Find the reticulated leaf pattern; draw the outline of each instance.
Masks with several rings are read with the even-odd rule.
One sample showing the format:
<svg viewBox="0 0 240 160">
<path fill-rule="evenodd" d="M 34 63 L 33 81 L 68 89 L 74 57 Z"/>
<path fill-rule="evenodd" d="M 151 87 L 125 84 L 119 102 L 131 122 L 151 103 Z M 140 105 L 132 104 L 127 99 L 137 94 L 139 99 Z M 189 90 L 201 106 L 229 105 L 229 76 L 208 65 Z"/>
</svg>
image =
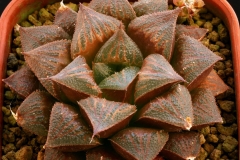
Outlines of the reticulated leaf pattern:
<svg viewBox="0 0 240 160">
<path fill-rule="evenodd" d="M 163 11 L 168 10 L 168 1 L 166 0 L 141 0 L 136 2 L 132 5 L 135 12 L 138 17 L 144 15 L 151 14 L 151 13 Z"/>
<path fill-rule="evenodd" d="M 145 128 L 129 127 L 117 133 L 117 134 L 110 138 L 111 143 L 114 148 L 120 155 L 126 159 L 139 160 L 151 160 L 155 158 L 162 149 L 166 143 L 168 139 L 168 133 L 162 130 L 160 130 L 149 128 Z"/>
<path fill-rule="evenodd" d="M 138 74 L 138 79 L 136 83 L 134 96 L 136 105 L 137 104 L 139 104 L 143 105 L 143 104 L 148 102 L 168 89 L 174 84 L 177 83 L 182 82 L 185 80 L 175 72 L 172 67 L 169 63 L 162 55 L 158 54 L 152 54 L 145 58 L 141 69 Z"/>
<path fill-rule="evenodd" d="M 176 22 L 178 15 L 181 10 L 182 9 L 177 9 L 168 11 L 158 12 L 146 15 L 136 18 L 132 20 L 128 27 L 128 34 L 137 44 L 140 48 L 142 52 L 144 57 L 146 57 L 150 54 L 154 53 L 158 53 L 162 55 L 166 58 L 167 62 L 171 60 L 174 45 L 175 35 L 175 30 Z"/>
<path fill-rule="evenodd" d="M 98 138 L 94 137 L 92 137 L 92 132 L 80 115 L 78 110 L 74 107 L 67 104 L 56 102 L 53 107 L 52 110 L 50 118 L 50 122 L 48 134 L 47 141 L 45 145 L 46 147 L 58 149 L 61 151 L 66 152 L 74 152 L 86 150 L 101 145 L 101 144 Z"/>
<path fill-rule="evenodd" d="M 94 77 L 94 79 L 98 85 L 102 80 L 103 80 L 116 72 L 115 71 L 116 66 L 112 65 L 110 65 L 103 63 L 93 63 L 92 66 L 93 73 Z"/>
<path fill-rule="evenodd" d="M 134 66 L 141 67 L 143 61 L 143 57 L 141 52 L 137 45 L 136 44 L 125 32 L 122 27 L 117 31 L 116 31 L 110 39 L 102 46 L 98 52 L 95 57 L 94 62 L 97 63 L 101 62 L 101 63 L 118 65 L 127 66 Z"/>
<path fill-rule="evenodd" d="M 90 125 L 92 126 L 93 130 L 93 137 L 96 135 L 102 138 L 106 138 L 110 136 L 116 132 L 122 129 L 127 126 L 131 118 L 136 111 L 136 106 L 125 103 L 116 102 L 112 101 L 109 101 L 105 99 L 97 98 L 91 96 L 89 98 L 78 101 L 79 106 L 81 112 Z"/>
<path fill-rule="evenodd" d="M 215 97 L 213 96 L 211 91 L 205 88 L 195 88 L 191 93 L 193 105 L 193 116 L 194 114 L 193 128 L 191 129 L 199 129 L 215 123 L 222 123 L 223 121 L 220 114 L 220 111 L 215 101 Z"/>
<path fill-rule="evenodd" d="M 50 25 L 46 26 L 28 27 L 20 27 L 19 31 L 21 40 L 22 48 L 23 52 L 27 52 L 40 46 L 48 43 L 54 41 L 65 39 L 70 39 L 70 36 L 60 27 L 56 25 Z"/>
<path fill-rule="evenodd" d="M 17 116 L 17 124 L 30 132 L 40 136 L 47 136 L 48 132 L 49 124 L 49 120 L 52 107 L 55 102 L 55 99 L 48 93 L 44 91 L 35 91 L 26 98 L 19 107 L 16 114 Z"/>
<path fill-rule="evenodd" d="M 189 92 L 185 86 L 179 84 L 172 88 L 171 90 L 156 98 L 146 105 L 141 109 L 140 110 L 137 117 L 137 121 L 142 124 L 142 123 L 146 123 L 149 126 L 151 126 L 163 128 L 168 131 L 170 131 L 189 130 L 192 126 L 193 120 L 193 112 L 192 105 L 191 96 Z"/>
<path fill-rule="evenodd" d="M 71 47 L 71 55 L 72 59 L 76 58 L 78 55 L 82 55 L 85 58 L 89 65 L 91 65 L 92 61 L 95 57 L 96 53 L 100 48 L 106 41 L 106 40 L 110 38 L 119 27 L 121 24 L 121 22 L 114 18 L 97 12 L 81 4 L 80 5 L 76 22 L 75 33 L 74 31 Z"/>
<path fill-rule="evenodd" d="M 182 36 L 177 40 L 175 48 L 174 55 L 174 56 L 171 62 L 172 65 L 175 70 L 187 81 L 186 83 L 189 90 L 193 89 L 201 83 L 207 76 L 211 71 L 212 69 L 213 64 L 217 62 L 219 60 L 221 60 L 221 58 L 215 54 L 201 43 L 197 40 L 191 37 L 187 36 Z"/>
</svg>

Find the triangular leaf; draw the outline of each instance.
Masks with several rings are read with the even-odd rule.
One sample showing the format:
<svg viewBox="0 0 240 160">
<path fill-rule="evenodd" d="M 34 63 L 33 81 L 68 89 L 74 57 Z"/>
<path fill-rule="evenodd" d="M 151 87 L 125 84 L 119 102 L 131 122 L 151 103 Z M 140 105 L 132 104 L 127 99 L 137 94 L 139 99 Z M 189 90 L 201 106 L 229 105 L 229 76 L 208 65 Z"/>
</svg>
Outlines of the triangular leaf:
<svg viewBox="0 0 240 160">
<path fill-rule="evenodd" d="M 39 82 L 37 78 L 27 65 L 24 65 L 24 66 L 9 77 L 5 79 L 3 79 L 3 82 L 8 86 L 14 91 L 21 96 L 26 98 L 29 95 L 34 91 L 37 89 L 41 88 L 40 82 Z"/>
<path fill-rule="evenodd" d="M 66 39 L 70 39 L 70 36 L 60 27 L 56 25 L 48 25 L 46 26 L 28 27 L 20 27 L 20 29 L 19 29 L 22 47 L 23 52 L 27 52 L 40 46 L 48 43 L 51 42 L 58 40 Z"/>
<path fill-rule="evenodd" d="M 215 99 L 210 90 L 203 88 L 196 88 L 191 92 L 193 105 L 193 112 L 194 118 L 193 125 L 192 129 L 199 129 L 215 123 L 222 123 L 223 121 L 220 114 L 220 111 L 216 103 Z"/>
<path fill-rule="evenodd" d="M 127 126 L 131 118 L 136 111 L 136 106 L 125 103 L 116 102 L 98 98 L 90 97 L 89 98 L 82 100 L 81 99 L 78 103 L 80 107 L 80 110 L 83 115 L 89 124 L 92 126 L 93 130 L 93 137 L 96 135 L 102 138 L 106 138 L 110 136 L 116 132 L 122 129 Z"/>
<path fill-rule="evenodd" d="M 114 17 L 119 20 L 123 22 L 123 23 L 127 25 L 129 22 L 135 18 L 136 18 L 136 14 L 131 5 L 127 0 L 93 0 L 89 3 L 89 7 L 98 12 L 104 14 Z"/>
<path fill-rule="evenodd" d="M 125 32 L 122 27 L 101 47 L 101 48 L 98 52 L 94 60 L 95 63 L 99 63 L 99 62 L 103 63 L 110 64 L 125 66 L 134 66 L 141 67 L 142 65 L 143 59 L 142 54 L 140 50 L 136 44 Z"/>
<path fill-rule="evenodd" d="M 66 152 L 74 152 L 86 150 L 101 145 L 100 140 L 95 137 L 92 138 L 92 133 L 91 129 L 90 129 L 82 118 L 77 109 L 72 106 L 58 102 L 54 104 L 51 114 L 50 118 L 50 122 L 48 134 L 47 141 L 45 145 L 46 147 L 58 149 L 61 151 Z"/>
<path fill-rule="evenodd" d="M 158 53 L 164 56 L 169 62 L 171 58 L 174 45 L 176 20 L 181 9 L 176 9 L 174 10 L 166 11 L 154 13 L 136 18 L 136 19 L 132 20 L 128 27 L 128 33 L 131 38 L 135 41 L 140 48 L 144 56 L 145 57 L 153 53 Z"/>
<path fill-rule="evenodd" d="M 138 71 L 140 70 L 138 69 L 140 68 L 131 66 L 132 67 L 127 67 L 125 68 L 121 71 L 114 74 L 113 74 L 107 78 L 104 79 L 99 85 L 103 93 L 103 96 L 109 100 L 111 100 L 121 102 L 130 102 L 133 97 L 132 96 L 133 88 L 135 84 Z"/>
<path fill-rule="evenodd" d="M 133 9 L 135 10 L 136 14 L 138 17 L 144 15 L 150 14 L 156 12 L 164 11 L 168 10 L 168 0 L 140 0 L 136 2 L 133 5 Z"/>
<path fill-rule="evenodd" d="M 119 27 L 121 23 L 121 22 L 114 18 L 97 12 L 81 4 L 80 5 L 80 6 L 77 17 L 76 26 L 72 41 L 71 48 L 71 55 L 72 59 L 76 58 L 79 54 L 86 58 L 87 64 L 91 65 L 94 58 L 97 52 L 100 48 L 114 33 Z"/>
<path fill-rule="evenodd" d="M 93 73 L 94 77 L 94 79 L 98 85 L 102 80 L 103 80 L 111 75 L 115 73 L 115 68 L 117 68 L 113 65 L 109 65 L 102 63 L 93 63 L 92 66 Z"/>
<path fill-rule="evenodd" d="M 178 40 L 176 44 L 173 58 L 171 63 L 174 69 L 187 81 L 186 83 L 189 90 L 193 89 L 201 83 L 208 75 L 211 71 L 213 67 L 214 63 L 221 59 L 220 57 L 215 54 L 201 43 L 197 40 L 191 37 L 187 36 L 181 36 Z"/>
<path fill-rule="evenodd" d="M 192 37 L 198 40 L 200 40 L 205 36 L 208 31 L 208 30 L 204 28 L 200 28 L 192 26 L 182 25 L 176 25 L 176 36 L 175 36 L 177 40 L 180 36 L 184 35 Z"/>
<path fill-rule="evenodd" d="M 75 102 L 81 99 L 86 98 L 91 95 L 97 96 L 101 96 L 101 91 L 100 89 L 97 85 L 93 78 L 93 73 L 87 64 L 86 65 L 86 61 L 83 56 L 79 56 L 76 58 L 67 66 L 61 71 L 57 74 L 49 78 L 56 83 L 58 84 L 61 89 L 62 94 L 65 94 L 68 99 L 73 102 Z"/>
<path fill-rule="evenodd" d="M 199 154 L 201 146 L 200 141 L 200 137 L 199 133 L 193 132 L 180 132 L 176 133 L 169 133 L 169 139 L 160 154 L 169 159 L 178 160 L 176 159 L 187 160 L 192 160 L 196 158 Z"/>
<path fill-rule="evenodd" d="M 17 116 L 17 121 L 18 125 L 31 132 L 37 135 L 42 136 L 47 136 L 48 133 L 49 121 L 51 110 L 55 102 L 54 98 L 48 93 L 43 91 L 36 91 L 29 95 L 22 103 L 18 109 L 16 114 Z"/>
<path fill-rule="evenodd" d="M 179 84 L 173 88 L 172 89 L 161 96 L 156 98 L 142 108 L 139 112 L 137 118 L 137 122 L 140 124 L 147 124 L 147 126 L 159 127 L 169 131 L 189 130 L 192 126 L 193 120 L 193 112 L 192 105 L 191 96 L 189 92 L 185 86 Z"/>
<path fill-rule="evenodd" d="M 150 55 L 144 59 L 143 65 L 141 69 L 138 74 L 138 80 L 135 87 L 135 91 L 134 95 L 136 104 L 143 105 L 153 99 L 157 96 L 169 89 L 173 84 L 181 82 L 184 82 L 184 79 L 175 72 L 172 67 L 164 57 L 158 54 L 152 54 Z"/>
<path fill-rule="evenodd" d="M 120 155 L 126 159 L 143 160 L 151 160 L 155 158 L 162 149 L 166 143 L 168 139 L 168 133 L 162 130 L 153 129 L 147 128 L 135 128 L 131 127 L 133 128 L 127 128 L 119 132 L 110 139 L 111 143 L 114 148 Z"/>
</svg>

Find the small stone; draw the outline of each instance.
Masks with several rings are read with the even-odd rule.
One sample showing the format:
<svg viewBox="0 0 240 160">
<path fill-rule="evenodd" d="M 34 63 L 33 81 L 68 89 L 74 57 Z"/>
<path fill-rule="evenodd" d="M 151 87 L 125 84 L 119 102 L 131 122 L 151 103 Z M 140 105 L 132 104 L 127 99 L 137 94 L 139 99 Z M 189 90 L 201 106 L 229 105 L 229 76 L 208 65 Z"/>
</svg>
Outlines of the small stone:
<svg viewBox="0 0 240 160">
<path fill-rule="evenodd" d="M 222 143 L 219 143 L 216 148 L 217 149 L 221 151 L 222 149 Z"/>
<path fill-rule="evenodd" d="M 10 53 L 7 60 L 7 68 L 9 69 L 13 69 L 17 67 L 18 65 L 18 59 L 17 59 L 15 54 L 14 53 Z"/>
<path fill-rule="evenodd" d="M 206 20 L 212 20 L 213 16 L 213 14 L 209 12 L 207 13 L 200 14 L 201 17 Z"/>
<path fill-rule="evenodd" d="M 26 21 L 22 21 L 20 24 L 20 26 L 25 27 L 29 27 L 33 25 L 29 22 L 27 21 Z"/>
<path fill-rule="evenodd" d="M 214 68 L 216 70 L 225 70 L 226 69 L 225 64 L 221 61 L 219 61 L 215 63 Z"/>
<path fill-rule="evenodd" d="M 53 21 L 54 20 L 54 16 L 50 13 L 44 8 L 41 8 L 39 12 L 39 14 L 40 18 L 38 19 L 43 19 L 45 22 L 46 20 Z"/>
<path fill-rule="evenodd" d="M 31 15 L 29 15 L 28 18 L 29 21 L 36 26 L 42 26 L 42 23 L 36 19 Z"/>
<path fill-rule="evenodd" d="M 222 134 L 220 134 L 218 135 L 219 141 L 220 143 L 224 142 L 227 136 Z"/>
<path fill-rule="evenodd" d="M 200 150 L 199 156 L 195 158 L 197 159 L 195 160 L 205 160 L 207 158 L 208 154 L 202 147 Z"/>
<path fill-rule="evenodd" d="M 226 68 L 232 68 L 233 67 L 233 63 L 232 60 L 229 60 L 225 61 L 225 64 Z"/>
<path fill-rule="evenodd" d="M 206 22 L 205 23 L 203 26 L 205 29 L 208 29 L 208 32 L 212 32 L 213 28 L 213 25 L 208 21 Z"/>
<path fill-rule="evenodd" d="M 8 129 L 13 132 L 16 136 L 20 136 L 21 135 L 21 131 L 20 127 L 13 127 Z"/>
<path fill-rule="evenodd" d="M 7 70 L 7 74 L 6 72 L 8 78 L 10 76 L 15 73 L 14 72 L 13 70 Z"/>
<path fill-rule="evenodd" d="M 71 3 L 66 4 L 66 6 L 70 8 L 76 12 L 78 12 L 79 6 L 77 4 L 73 3 L 69 2 Z"/>
<path fill-rule="evenodd" d="M 219 160 L 221 156 L 221 151 L 217 149 L 214 149 L 212 153 L 210 155 L 210 159 L 213 160 Z"/>
<path fill-rule="evenodd" d="M 31 160 L 32 158 L 33 150 L 32 152 L 32 147 L 30 146 L 25 146 L 23 147 L 19 150 L 16 152 L 16 160 Z"/>
<path fill-rule="evenodd" d="M 201 43 L 207 47 L 209 47 L 210 43 L 209 44 L 209 39 L 205 38 L 203 38 L 201 42 Z"/>
<path fill-rule="evenodd" d="M 15 154 L 15 152 L 13 151 L 8 152 L 6 155 L 5 155 L 8 160 L 15 160 L 16 159 Z"/>
<path fill-rule="evenodd" d="M 8 90 L 6 92 L 5 90 L 4 98 L 8 99 L 9 100 L 13 100 L 15 97 L 15 95 L 12 91 Z"/>
<path fill-rule="evenodd" d="M 231 127 L 226 127 L 220 124 L 215 125 L 217 126 L 217 128 L 218 132 L 224 135 L 228 136 L 232 136 L 234 134 L 235 130 L 235 128 L 230 126 Z"/>
<path fill-rule="evenodd" d="M 212 134 L 208 134 L 207 136 L 207 140 L 208 142 L 217 143 L 218 141 L 218 139 L 217 135 Z"/>
<path fill-rule="evenodd" d="M 212 25 L 216 26 L 220 24 L 221 23 L 221 19 L 217 17 L 214 17 L 211 22 Z"/>
<path fill-rule="evenodd" d="M 14 144 L 13 143 L 10 143 L 6 144 L 6 145 L 3 150 L 5 154 L 6 154 L 11 151 L 16 151 L 16 148 Z"/>
<path fill-rule="evenodd" d="M 208 47 L 211 51 L 215 52 L 219 50 L 221 48 L 219 46 L 214 44 L 210 44 Z"/>
<path fill-rule="evenodd" d="M 32 146 L 36 146 L 36 138 L 33 138 L 30 142 L 31 147 Z"/>
<path fill-rule="evenodd" d="M 15 126 L 16 124 L 16 120 L 12 115 L 8 117 L 8 122 L 11 126 Z"/>
<path fill-rule="evenodd" d="M 201 129 L 200 132 L 201 133 L 205 136 L 209 134 L 210 134 L 210 127 L 208 126 L 206 127 Z"/>
<path fill-rule="evenodd" d="M 37 136 L 36 141 L 37 139 L 37 143 L 41 144 L 45 144 L 46 142 L 46 137 L 41 136 Z"/>
<path fill-rule="evenodd" d="M 200 134 L 200 143 L 201 145 L 205 143 L 206 141 L 206 140 L 203 134 Z"/>
<path fill-rule="evenodd" d="M 223 113 L 222 116 L 226 121 L 226 123 L 232 124 L 233 123 L 236 121 L 236 118 L 233 114 L 229 113 Z"/>
<path fill-rule="evenodd" d="M 3 160 L 8 160 L 8 159 L 5 154 L 4 156 L 3 154 L 2 159 Z"/>
<path fill-rule="evenodd" d="M 11 132 L 8 134 L 7 135 L 6 141 L 10 142 L 11 143 L 15 142 L 15 136 L 13 132 Z"/>
<path fill-rule="evenodd" d="M 47 10 L 54 15 L 55 15 L 55 14 L 60 6 L 60 3 L 58 2 L 56 3 L 55 3 L 51 5 L 47 5 Z"/>
<path fill-rule="evenodd" d="M 38 152 L 37 160 L 44 160 L 44 150 L 43 149 Z"/>
<path fill-rule="evenodd" d="M 221 158 L 221 160 L 228 160 L 229 159 L 227 155 L 223 155 Z"/>
<path fill-rule="evenodd" d="M 8 117 L 6 116 L 4 116 L 3 119 L 4 122 L 7 123 L 8 123 Z"/>
<path fill-rule="evenodd" d="M 218 102 L 220 108 L 225 111 L 227 112 L 231 112 L 235 106 L 235 103 L 233 101 L 223 100 L 225 101 L 221 100 L 216 101 Z"/>
<path fill-rule="evenodd" d="M 17 140 L 16 147 L 19 149 L 20 148 L 27 143 L 27 138 L 26 137 L 22 137 L 18 142 Z"/>
<path fill-rule="evenodd" d="M 229 41 L 229 37 L 227 28 L 222 24 L 219 24 L 218 27 L 218 32 L 220 40 L 224 42 L 228 42 Z"/>
<path fill-rule="evenodd" d="M 217 42 L 219 38 L 219 36 L 217 32 L 215 31 L 213 31 L 209 33 L 208 38 L 213 42 Z M 217 43 L 216 45 L 218 46 Z"/>
<path fill-rule="evenodd" d="M 18 37 L 16 37 L 13 41 L 13 43 L 17 46 L 21 46 L 21 40 L 19 35 Z"/>
<path fill-rule="evenodd" d="M 230 153 L 228 152 L 233 152 L 237 146 L 238 145 L 238 141 L 234 138 L 231 136 L 227 136 L 227 137 L 223 143 L 222 146 L 222 148 L 224 151 Z"/>
<path fill-rule="evenodd" d="M 232 87 L 234 87 L 234 78 L 232 77 L 228 77 L 227 80 L 227 84 Z"/>
<path fill-rule="evenodd" d="M 232 68 L 226 68 L 225 71 L 225 75 L 228 76 L 233 76 L 234 72 Z"/>
<path fill-rule="evenodd" d="M 205 24 L 206 20 L 200 19 L 195 22 L 199 27 L 201 27 Z"/>
<path fill-rule="evenodd" d="M 214 53 L 222 58 L 222 61 L 225 61 L 226 59 L 225 55 L 221 54 L 223 53 L 218 52 L 214 52 Z"/>
<path fill-rule="evenodd" d="M 225 46 L 225 44 L 223 42 L 219 41 L 217 41 L 216 44 L 217 45 L 221 48 L 224 48 Z"/>
<path fill-rule="evenodd" d="M 208 13 L 208 9 L 204 7 L 200 8 L 201 9 L 197 12 L 200 14 L 204 13 Z"/>
<path fill-rule="evenodd" d="M 2 111 L 5 116 L 10 116 L 11 115 L 11 111 L 7 108 L 3 106 L 2 107 Z"/>
<path fill-rule="evenodd" d="M 205 150 L 205 152 L 206 150 L 209 155 L 214 149 L 214 146 L 213 145 L 208 143 L 204 143 L 203 146 L 203 147 Z"/>
<path fill-rule="evenodd" d="M 223 48 L 225 49 L 220 49 L 219 52 L 224 55 L 226 56 L 230 56 L 231 55 L 231 51 L 229 49 Z"/>
<path fill-rule="evenodd" d="M 229 158 L 232 159 L 239 159 L 238 154 L 239 156 L 239 152 L 236 148 L 233 152 L 229 153 L 228 154 Z"/>
<path fill-rule="evenodd" d="M 217 133 L 217 128 L 216 127 L 212 127 L 210 128 L 211 134 L 217 134 L 218 132 Z"/>
</svg>

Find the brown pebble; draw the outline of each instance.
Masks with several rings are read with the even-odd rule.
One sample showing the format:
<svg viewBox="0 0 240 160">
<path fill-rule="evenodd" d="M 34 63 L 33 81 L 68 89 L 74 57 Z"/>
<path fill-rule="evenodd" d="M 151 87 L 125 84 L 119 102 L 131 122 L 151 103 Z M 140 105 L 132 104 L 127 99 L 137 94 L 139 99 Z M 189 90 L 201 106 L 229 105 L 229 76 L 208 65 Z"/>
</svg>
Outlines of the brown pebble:
<svg viewBox="0 0 240 160">
<path fill-rule="evenodd" d="M 232 159 L 238 159 L 239 157 L 238 158 L 239 152 L 236 148 L 233 152 L 229 153 L 228 154 L 229 158 Z"/>
<path fill-rule="evenodd" d="M 220 49 L 219 52 L 226 56 L 230 56 L 231 55 L 231 51 L 228 49 Z"/>
<path fill-rule="evenodd" d="M 18 142 L 17 140 L 16 147 L 19 149 L 20 148 L 27 143 L 27 138 L 26 137 L 22 137 Z"/>
<path fill-rule="evenodd" d="M 232 127 L 233 126 L 227 127 L 226 127 L 220 124 L 215 125 L 217 126 L 217 128 L 218 132 L 224 135 L 228 136 L 232 136 L 234 133 L 236 128 Z"/>
<path fill-rule="evenodd" d="M 225 44 L 223 42 L 219 41 L 217 41 L 216 44 L 217 45 L 221 48 L 224 48 L 225 46 Z"/>
<path fill-rule="evenodd" d="M 201 129 L 200 132 L 201 133 L 205 136 L 207 136 L 210 132 L 210 127 L 208 126 L 206 127 Z"/>
<path fill-rule="evenodd" d="M 23 147 L 19 150 L 16 152 L 16 160 L 31 160 L 32 158 L 33 150 L 32 152 L 32 147 L 30 146 L 25 146 Z"/>
<path fill-rule="evenodd" d="M 225 70 L 226 68 L 224 63 L 220 61 L 216 62 L 214 65 L 214 69 L 217 70 Z"/>
<path fill-rule="evenodd" d="M 37 160 L 44 160 L 44 150 L 42 150 L 38 152 Z"/>
<path fill-rule="evenodd" d="M 224 70 L 218 70 L 217 73 L 222 79 L 225 79 L 226 77 Z"/>
<path fill-rule="evenodd" d="M 218 132 L 217 133 L 217 128 L 216 127 L 212 127 L 210 128 L 211 134 L 217 134 Z"/>
<path fill-rule="evenodd" d="M 233 101 L 223 100 L 219 100 L 217 101 L 218 103 L 220 108 L 225 111 L 227 112 L 231 112 L 235 106 L 235 103 Z"/>
<path fill-rule="evenodd" d="M 20 127 L 12 127 L 8 129 L 13 132 L 16 136 L 20 136 L 21 135 L 21 131 Z"/>
<path fill-rule="evenodd" d="M 214 146 L 213 145 L 208 143 L 204 143 L 203 146 L 203 147 L 207 152 L 209 154 L 214 150 Z"/>
<path fill-rule="evenodd" d="M 226 68 L 225 71 L 225 75 L 228 76 L 233 76 L 234 71 L 233 70 L 232 68 Z"/>
<path fill-rule="evenodd" d="M 197 156 L 195 160 L 205 160 L 207 158 L 208 154 L 204 149 L 205 148 L 201 148 L 200 151 L 198 158 Z"/>
<path fill-rule="evenodd" d="M 6 155 L 5 155 L 8 160 L 16 160 L 15 152 L 13 151 L 8 152 Z"/>
<path fill-rule="evenodd" d="M 37 143 L 41 144 L 45 144 L 46 142 L 46 137 L 41 136 L 37 136 Z"/>
<path fill-rule="evenodd" d="M 219 160 L 221 156 L 221 151 L 217 149 L 214 149 L 212 153 L 210 155 L 210 159 L 213 160 Z"/>
<path fill-rule="evenodd" d="M 5 154 L 6 154 L 11 151 L 16 151 L 16 148 L 14 144 L 13 143 L 10 143 L 6 144 L 6 145 L 3 150 Z"/>
<path fill-rule="evenodd" d="M 234 78 L 232 77 L 228 77 L 227 80 L 227 84 L 232 87 L 234 87 Z"/>
<path fill-rule="evenodd" d="M 219 134 L 218 137 L 220 143 L 224 142 L 227 136 L 222 134 Z"/>
<path fill-rule="evenodd" d="M 234 138 L 231 136 L 227 136 L 227 137 L 223 143 L 222 146 L 223 151 L 227 152 L 230 153 L 228 152 L 233 152 L 237 146 L 238 145 L 238 141 Z"/>
<path fill-rule="evenodd" d="M 217 143 L 218 142 L 218 138 L 217 135 L 212 134 L 208 134 L 206 139 L 208 143 L 209 142 L 212 143 Z"/>
</svg>

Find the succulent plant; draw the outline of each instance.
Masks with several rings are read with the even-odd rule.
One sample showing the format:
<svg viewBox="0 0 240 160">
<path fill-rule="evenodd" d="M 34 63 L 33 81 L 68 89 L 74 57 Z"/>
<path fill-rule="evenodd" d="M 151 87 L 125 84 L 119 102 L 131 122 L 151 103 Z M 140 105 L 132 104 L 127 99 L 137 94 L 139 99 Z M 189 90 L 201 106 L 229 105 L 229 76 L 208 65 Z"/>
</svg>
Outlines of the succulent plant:
<svg viewBox="0 0 240 160">
<path fill-rule="evenodd" d="M 167 0 L 141 0 L 132 4 L 125 0 L 92 0 L 88 7 L 80 3 L 78 13 L 71 9 L 62 3 L 56 14 L 54 24 L 49 26 L 23 27 L 18 27 L 20 34 L 26 66 L 2 81 L 14 91 L 25 98 L 16 113 L 17 123 L 26 130 L 38 135 L 48 137 L 45 146 L 45 159 L 53 159 L 57 157 L 77 159 L 86 155 L 86 159 L 136 159 L 151 160 L 163 156 L 168 158 L 187 159 L 196 157 L 200 151 L 200 137 L 196 130 L 215 123 L 221 123 L 222 119 L 214 97 L 229 89 L 213 70 L 213 66 L 220 58 L 200 42 L 208 30 L 190 26 L 176 24 L 178 19 L 186 8 L 181 8 L 181 3 L 175 10 L 167 10 Z"/>
</svg>

